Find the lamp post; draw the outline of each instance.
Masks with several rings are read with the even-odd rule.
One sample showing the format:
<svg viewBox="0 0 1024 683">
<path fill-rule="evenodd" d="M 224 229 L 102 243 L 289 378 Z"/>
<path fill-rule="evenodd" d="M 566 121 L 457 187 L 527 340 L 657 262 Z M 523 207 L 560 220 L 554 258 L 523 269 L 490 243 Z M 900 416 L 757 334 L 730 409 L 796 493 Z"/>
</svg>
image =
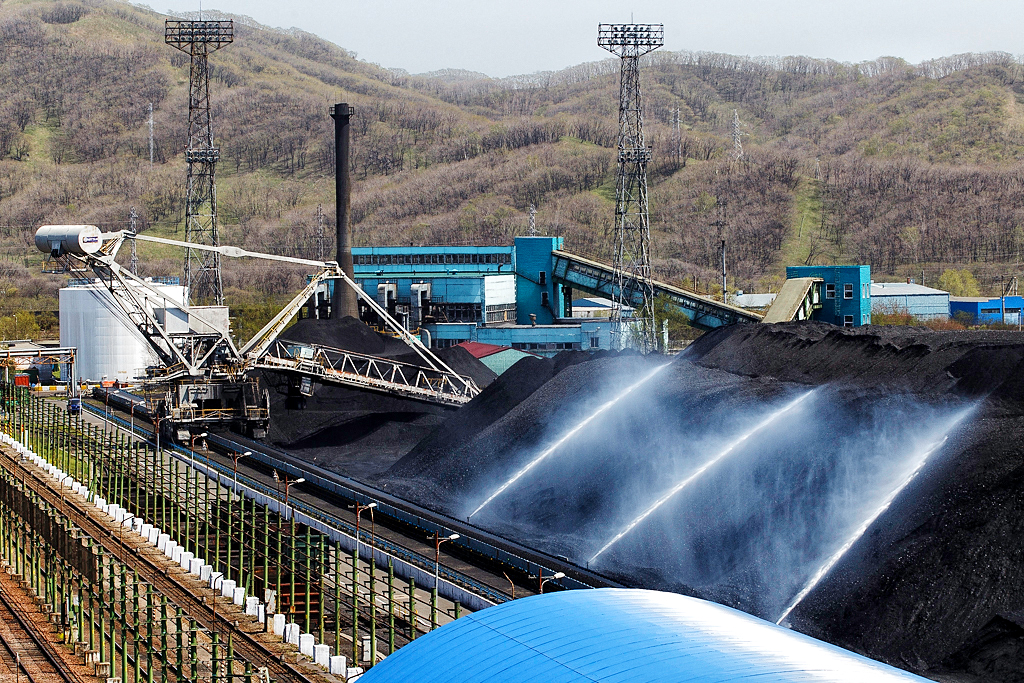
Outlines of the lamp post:
<svg viewBox="0 0 1024 683">
<path fill-rule="evenodd" d="M 446 541 L 453 541 L 461 537 L 458 533 L 453 533 L 445 537 L 441 536 L 439 531 L 427 539 L 435 541 L 435 564 L 434 581 L 431 599 L 431 624 L 434 629 L 437 625 L 437 607 L 439 576 L 439 549 L 441 544 Z"/>
<path fill-rule="evenodd" d="M 288 516 L 291 521 L 292 517 L 293 517 L 288 503 L 290 486 L 296 484 L 304 483 L 305 479 L 301 477 L 293 480 L 284 479 L 285 489 L 284 504 L 285 508 L 288 512 Z"/>
<path fill-rule="evenodd" d="M 186 544 L 190 541 L 191 531 L 191 517 L 188 513 L 188 502 L 190 498 L 190 484 L 191 478 L 195 470 L 195 441 L 198 439 L 205 439 L 209 433 L 204 432 L 197 435 L 192 435 L 190 439 L 190 470 L 186 479 L 186 490 L 185 494 L 186 500 L 186 531 L 185 536 Z M 193 552 L 198 553 L 198 516 L 197 514 L 196 529 L 196 541 L 193 545 Z"/>
<path fill-rule="evenodd" d="M 352 634 L 353 644 L 353 661 L 357 661 L 358 651 L 358 581 L 359 559 L 360 525 L 361 513 L 366 510 L 370 510 L 371 518 L 371 540 L 369 569 L 371 578 L 370 583 L 370 600 L 371 610 L 374 606 L 373 587 L 373 571 L 374 563 L 372 542 L 373 538 L 373 510 L 377 505 L 376 501 L 365 505 L 357 502 L 348 509 L 354 509 L 356 514 L 355 545 L 353 556 L 353 626 Z M 375 637 L 375 614 L 371 614 L 371 642 L 370 663 L 372 667 L 375 663 L 376 648 Z"/>
<path fill-rule="evenodd" d="M 227 567 L 229 577 L 233 559 L 233 554 L 232 550 L 234 529 L 233 506 L 233 502 L 237 489 L 237 474 L 238 462 L 242 459 L 251 455 L 251 451 L 246 451 L 243 453 L 233 452 L 231 456 L 233 463 L 233 469 L 232 488 L 229 493 L 228 508 L 227 558 Z M 241 536 L 240 539 L 240 555 L 238 575 L 240 581 L 244 562 L 244 544 L 241 544 Z"/>
<path fill-rule="evenodd" d="M 511 599 L 514 600 L 515 598 L 515 585 L 511 578 L 506 574 L 508 573 L 503 572 L 504 577 L 510 582 L 511 590 Z"/>
<path fill-rule="evenodd" d="M 547 579 L 541 580 L 539 588 L 539 594 L 542 594 L 543 592 L 544 585 L 550 581 L 560 579 L 565 576 L 564 572 L 557 572 Z"/>
</svg>

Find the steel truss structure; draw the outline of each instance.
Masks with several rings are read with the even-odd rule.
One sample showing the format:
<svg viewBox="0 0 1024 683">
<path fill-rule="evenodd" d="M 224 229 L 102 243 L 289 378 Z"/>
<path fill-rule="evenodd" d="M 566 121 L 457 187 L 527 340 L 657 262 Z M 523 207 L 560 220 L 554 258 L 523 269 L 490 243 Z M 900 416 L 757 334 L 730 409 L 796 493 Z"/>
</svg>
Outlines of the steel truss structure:
<svg viewBox="0 0 1024 683">
<path fill-rule="evenodd" d="M 613 329 L 619 333 L 618 346 L 624 346 L 622 318 L 623 310 L 639 301 L 644 302 L 635 312 L 636 324 L 630 326 L 635 345 L 644 353 L 656 349 L 656 335 L 654 315 L 654 290 L 651 267 L 651 247 L 648 203 L 647 170 L 652 155 L 644 139 L 639 58 L 665 44 L 663 24 L 631 24 L 599 24 L 597 45 L 620 57 L 619 123 L 613 267 L 618 277 L 613 314 Z"/>
<path fill-rule="evenodd" d="M 185 154 L 187 166 L 185 231 L 185 242 L 217 246 L 219 242 L 217 222 L 217 207 L 215 167 L 219 157 L 219 150 L 213 143 L 209 80 L 208 54 L 233 42 L 233 21 L 217 21 L 167 20 L 165 24 L 165 43 L 190 55 L 188 140 Z M 190 302 L 223 304 L 223 291 L 219 253 L 187 248 L 184 260 L 183 279 Z"/>
</svg>

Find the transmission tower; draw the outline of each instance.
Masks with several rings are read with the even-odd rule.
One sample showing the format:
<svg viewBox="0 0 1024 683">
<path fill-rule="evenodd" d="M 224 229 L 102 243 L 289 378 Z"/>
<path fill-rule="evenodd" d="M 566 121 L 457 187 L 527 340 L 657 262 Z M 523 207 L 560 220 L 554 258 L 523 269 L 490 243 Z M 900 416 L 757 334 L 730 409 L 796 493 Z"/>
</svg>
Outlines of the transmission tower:
<svg viewBox="0 0 1024 683">
<path fill-rule="evenodd" d="M 317 232 L 316 233 L 316 248 L 317 250 L 316 259 L 324 262 L 326 253 L 326 240 L 324 226 L 324 216 L 322 207 L 322 203 L 318 203 L 316 211 Z"/>
<path fill-rule="evenodd" d="M 681 123 L 681 112 L 680 108 L 676 108 L 669 111 L 672 115 L 672 124 L 675 149 L 675 163 L 677 169 L 682 165 L 682 146 Z"/>
<path fill-rule="evenodd" d="M 130 253 L 130 261 L 129 268 L 132 275 L 138 275 L 138 261 L 136 249 L 136 240 L 131 238 L 130 243 L 131 250 Z M 138 215 L 135 207 L 133 205 L 130 209 L 130 214 L 129 218 L 130 222 L 130 228 L 129 228 L 133 235 L 137 234 L 137 221 Z"/>
<path fill-rule="evenodd" d="M 732 136 L 733 140 L 733 150 L 732 155 L 734 160 L 737 161 L 741 160 L 744 154 L 741 139 L 744 134 L 741 129 L 741 123 L 736 109 L 734 109 L 733 114 Z"/>
<path fill-rule="evenodd" d="M 617 347 L 624 346 L 622 319 L 623 310 L 631 305 L 636 309 L 635 344 L 643 353 L 656 349 L 656 336 L 654 316 L 654 293 L 651 268 L 647 180 L 647 166 L 652 156 L 644 138 L 639 65 L 639 57 L 664 45 L 663 24 L 631 24 L 599 24 L 598 45 L 620 58 L 619 128 L 613 263 L 618 280 L 614 300 L 612 329 L 618 333 Z"/>
<path fill-rule="evenodd" d="M 220 150 L 213 145 L 212 125 L 210 109 L 208 55 L 233 41 L 233 21 L 168 20 L 165 24 L 165 42 L 191 56 L 190 79 L 188 141 L 186 149 L 187 175 L 185 230 L 185 241 L 214 246 L 218 246 L 215 168 Z M 184 262 L 184 282 L 191 303 L 209 303 L 224 304 L 219 253 L 187 249 Z"/>
<path fill-rule="evenodd" d="M 537 211 L 535 205 L 531 203 L 529 211 L 529 221 L 528 234 L 532 237 L 537 235 L 536 227 L 536 215 Z"/>
</svg>

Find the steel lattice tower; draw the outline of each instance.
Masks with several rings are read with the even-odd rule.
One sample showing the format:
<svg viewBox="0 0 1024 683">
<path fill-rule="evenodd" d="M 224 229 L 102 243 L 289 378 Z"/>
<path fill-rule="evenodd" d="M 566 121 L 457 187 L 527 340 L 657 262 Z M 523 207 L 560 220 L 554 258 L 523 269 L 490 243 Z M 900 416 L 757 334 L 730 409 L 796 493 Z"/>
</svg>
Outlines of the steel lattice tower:
<svg viewBox="0 0 1024 683">
<path fill-rule="evenodd" d="M 213 145 L 212 123 L 210 107 L 208 55 L 233 41 L 233 21 L 219 21 L 167 20 L 165 24 L 165 43 L 191 55 L 188 140 L 186 149 L 187 175 L 185 229 L 185 241 L 219 246 L 215 176 L 215 167 L 219 157 L 219 149 Z M 184 262 L 184 285 L 188 287 L 189 302 L 224 304 L 219 253 L 187 249 Z"/>
<path fill-rule="evenodd" d="M 613 315 L 613 329 L 619 332 L 618 346 L 623 346 L 621 317 L 623 309 L 629 306 L 636 307 L 635 342 L 640 351 L 649 352 L 656 348 L 654 312 L 654 292 L 651 267 L 647 177 L 647 167 L 652 155 L 644 140 L 639 58 L 664 44 L 663 24 L 631 24 L 599 24 L 598 45 L 621 58 L 619 105 L 619 122 L 613 264 L 618 278 Z"/>
</svg>

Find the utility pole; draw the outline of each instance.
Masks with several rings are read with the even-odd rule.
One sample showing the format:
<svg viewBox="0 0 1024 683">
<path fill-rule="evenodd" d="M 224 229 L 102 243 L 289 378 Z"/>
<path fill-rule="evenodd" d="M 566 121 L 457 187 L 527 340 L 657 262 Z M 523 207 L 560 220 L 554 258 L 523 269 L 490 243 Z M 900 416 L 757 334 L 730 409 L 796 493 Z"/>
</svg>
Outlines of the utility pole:
<svg viewBox="0 0 1024 683">
<path fill-rule="evenodd" d="M 208 54 L 233 42 L 233 22 L 229 20 L 220 21 L 166 20 L 165 25 L 165 43 L 190 55 L 189 110 L 188 140 L 185 154 L 187 165 L 187 189 L 185 219 L 185 241 L 211 246 L 219 246 L 215 176 L 215 167 L 219 157 L 219 149 L 213 145 L 208 58 Z M 223 290 L 219 252 L 187 249 L 184 261 L 184 284 L 187 288 L 189 302 L 223 304 Z"/>
<path fill-rule="evenodd" d="M 640 57 L 664 45 L 663 24 L 599 24 L 598 45 L 620 58 L 619 126 L 613 266 L 617 280 L 613 298 L 614 302 L 612 324 L 613 334 L 618 334 L 617 346 L 624 347 L 622 316 L 623 310 L 631 306 L 635 308 L 634 338 L 640 351 L 645 353 L 655 350 L 657 345 L 654 314 L 654 292 L 651 268 L 651 247 L 648 202 L 647 167 L 652 157 L 644 137 L 639 62 Z"/>
<path fill-rule="evenodd" d="M 130 239 L 130 260 L 129 269 L 132 275 L 138 276 L 138 262 L 135 239 Z M 135 207 L 133 205 L 130 209 L 130 214 L 129 218 L 130 222 L 130 228 L 129 228 L 133 235 L 137 234 L 137 221 L 138 215 Z"/>
<path fill-rule="evenodd" d="M 727 296 L 727 282 L 726 259 L 726 241 L 723 237 L 721 241 L 721 266 L 723 297 L 723 303 L 728 303 Z"/>
</svg>

